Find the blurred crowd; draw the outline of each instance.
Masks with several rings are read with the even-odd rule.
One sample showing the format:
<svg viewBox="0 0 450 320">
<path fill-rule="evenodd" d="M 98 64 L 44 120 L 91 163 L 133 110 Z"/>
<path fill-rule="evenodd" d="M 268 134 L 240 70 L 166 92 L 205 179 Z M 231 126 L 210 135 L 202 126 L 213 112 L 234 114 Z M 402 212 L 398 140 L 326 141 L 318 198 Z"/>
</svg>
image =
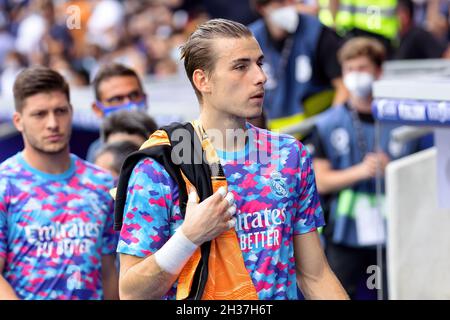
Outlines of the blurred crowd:
<svg viewBox="0 0 450 320">
<path fill-rule="evenodd" d="M 12 83 L 20 70 L 28 65 L 39 64 L 48 66 L 62 73 L 72 86 L 81 86 L 89 84 L 101 64 L 108 62 L 119 62 L 137 71 L 140 76 L 150 75 L 161 76 L 177 74 L 180 70 L 179 47 L 196 26 L 210 17 L 224 17 L 246 24 L 253 22 L 258 17 L 248 1 L 161 0 L 92 0 L 0 0 L 0 70 L 1 74 L 0 91 L 3 95 L 11 94 Z M 449 38 L 449 0 L 414 0 L 414 20 L 417 25 L 427 30 L 446 48 Z M 321 10 L 321 0 L 299 0 L 299 10 L 305 13 L 320 16 Z"/>
<path fill-rule="evenodd" d="M 0 63 L 2 76 L 1 83 L 2 92 L 8 94 L 17 73 L 24 67 L 35 64 L 45 65 L 63 74 L 71 86 L 82 86 L 90 83 L 101 64 L 108 62 L 118 62 L 133 68 L 141 76 L 150 74 L 159 76 L 178 73 L 179 46 L 198 23 L 207 19 L 207 15 L 201 7 L 187 1 L 177 0 L 146 1 L 136 0 L 127 1 L 105 0 L 86 1 L 82 0 L 55 1 L 47 0 L 35 0 L 13 1 L 0 1 Z"/>
</svg>

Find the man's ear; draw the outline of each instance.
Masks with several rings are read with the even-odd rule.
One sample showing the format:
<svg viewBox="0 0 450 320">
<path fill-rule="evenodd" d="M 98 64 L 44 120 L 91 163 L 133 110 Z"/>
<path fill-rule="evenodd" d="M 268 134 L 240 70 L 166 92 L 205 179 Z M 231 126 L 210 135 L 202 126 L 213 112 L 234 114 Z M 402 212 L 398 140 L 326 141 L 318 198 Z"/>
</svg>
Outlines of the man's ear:
<svg viewBox="0 0 450 320">
<path fill-rule="evenodd" d="M 207 75 L 205 71 L 200 69 L 196 69 L 193 73 L 193 82 L 198 91 L 200 91 L 203 95 L 203 93 L 207 94 L 211 92 L 211 86 L 208 75 Z"/>
<path fill-rule="evenodd" d="M 23 132 L 22 114 L 18 112 L 16 112 L 13 114 L 12 121 L 15 127 L 19 132 Z"/>
<path fill-rule="evenodd" d="M 91 106 L 93 111 L 96 115 L 97 117 L 102 118 L 103 118 L 104 115 L 102 110 L 99 107 L 96 102 L 93 102 Z"/>
</svg>

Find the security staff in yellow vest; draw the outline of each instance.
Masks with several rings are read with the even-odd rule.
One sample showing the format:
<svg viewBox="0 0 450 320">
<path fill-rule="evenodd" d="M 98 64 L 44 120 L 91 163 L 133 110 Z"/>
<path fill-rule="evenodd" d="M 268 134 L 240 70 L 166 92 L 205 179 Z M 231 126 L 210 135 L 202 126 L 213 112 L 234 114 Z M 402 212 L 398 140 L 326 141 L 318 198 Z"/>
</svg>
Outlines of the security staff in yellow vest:
<svg viewBox="0 0 450 320">
<path fill-rule="evenodd" d="M 337 32 L 338 30 L 336 28 L 336 23 L 335 23 L 339 1 L 340 0 L 317 0 L 319 7 L 319 11 L 318 15 L 319 19 L 323 24 L 327 26 L 336 29 Z"/>
<path fill-rule="evenodd" d="M 396 40 L 398 32 L 398 22 L 396 14 L 397 0 L 318 0 L 320 7 L 319 18 L 323 24 L 335 28 L 340 35 L 345 35 L 349 33 L 353 36 L 371 35 L 382 41 L 386 48 L 390 50 L 394 40 Z"/>
<path fill-rule="evenodd" d="M 253 0 L 253 5 L 262 18 L 253 23 L 249 27 L 259 44 L 265 56 L 265 61 L 263 68 L 268 78 L 265 88 L 264 110 L 269 129 L 282 131 L 302 121 L 306 118 L 324 110 L 333 104 L 345 101 L 347 97 L 347 92 L 341 78 L 341 71 L 336 57 L 336 53 L 341 44 L 341 38 L 331 29 L 325 26 L 315 17 L 298 13 L 295 0 Z"/>
</svg>

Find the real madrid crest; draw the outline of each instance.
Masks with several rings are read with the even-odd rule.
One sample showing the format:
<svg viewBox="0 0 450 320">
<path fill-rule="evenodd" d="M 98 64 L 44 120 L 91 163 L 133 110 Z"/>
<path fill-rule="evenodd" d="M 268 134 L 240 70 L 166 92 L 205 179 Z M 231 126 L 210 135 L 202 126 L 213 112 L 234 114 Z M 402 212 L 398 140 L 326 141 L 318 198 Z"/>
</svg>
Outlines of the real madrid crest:
<svg viewBox="0 0 450 320">
<path fill-rule="evenodd" d="M 272 191 L 276 196 L 281 197 L 285 197 L 289 194 L 288 193 L 286 182 L 285 183 L 286 178 L 283 178 L 280 172 L 276 171 L 275 171 L 271 173 L 270 180 L 270 186 Z"/>
</svg>

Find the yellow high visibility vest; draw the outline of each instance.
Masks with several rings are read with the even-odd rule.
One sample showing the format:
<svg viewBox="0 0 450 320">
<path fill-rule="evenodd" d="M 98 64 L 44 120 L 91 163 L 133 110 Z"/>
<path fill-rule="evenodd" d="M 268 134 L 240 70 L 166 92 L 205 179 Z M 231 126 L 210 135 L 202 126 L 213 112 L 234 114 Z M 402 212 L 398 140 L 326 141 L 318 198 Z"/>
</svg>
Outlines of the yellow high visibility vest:
<svg viewBox="0 0 450 320">
<path fill-rule="evenodd" d="M 319 0 L 320 9 L 319 14 L 319 18 L 324 25 L 331 26 L 335 25 L 337 33 L 344 33 L 354 28 L 356 28 L 383 36 L 388 39 L 392 40 L 396 38 L 398 30 L 398 21 L 396 15 L 397 0 L 340 0 L 339 9 L 334 20 L 329 7 L 329 0 Z"/>
<path fill-rule="evenodd" d="M 330 10 L 329 9 L 329 0 L 319 0 L 318 3 L 320 8 L 319 11 L 319 20 L 325 25 L 329 27 L 332 27 L 334 24 L 334 19 Z"/>
<path fill-rule="evenodd" d="M 300 112 L 294 115 L 289 116 L 280 118 L 268 119 L 267 121 L 267 125 L 270 130 L 278 132 L 284 132 L 284 130 L 303 121 L 308 118 L 318 114 L 324 111 L 330 107 L 334 98 L 335 93 L 334 89 L 328 89 L 330 90 L 325 90 L 310 96 L 303 102 L 303 106 L 304 112 Z M 293 134 L 296 138 L 300 139 L 302 138 L 299 134 Z"/>
</svg>

